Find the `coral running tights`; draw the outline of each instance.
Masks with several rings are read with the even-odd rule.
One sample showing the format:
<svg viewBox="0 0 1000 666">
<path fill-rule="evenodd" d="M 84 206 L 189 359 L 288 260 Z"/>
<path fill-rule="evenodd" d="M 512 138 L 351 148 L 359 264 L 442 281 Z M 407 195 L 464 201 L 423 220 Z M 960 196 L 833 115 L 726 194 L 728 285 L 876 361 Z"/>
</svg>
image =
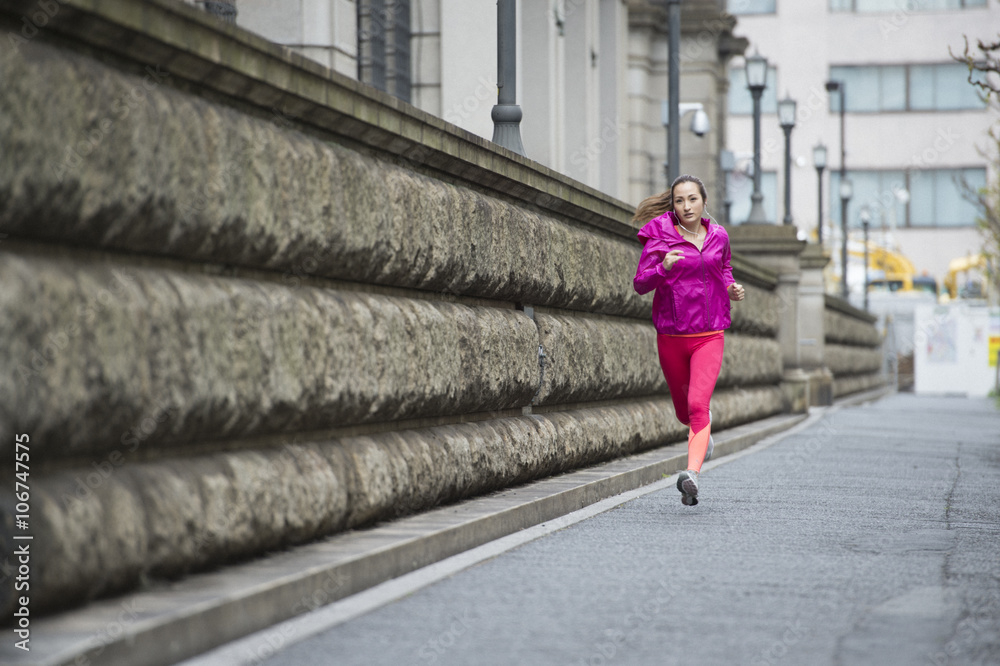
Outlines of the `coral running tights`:
<svg viewBox="0 0 1000 666">
<path fill-rule="evenodd" d="M 717 331 L 705 335 L 687 336 L 658 335 L 657 342 L 660 364 L 669 387 L 677 418 L 684 424 L 689 426 L 688 445 L 688 469 L 700 471 L 708 446 L 710 433 L 709 414 L 710 401 L 721 367 L 724 348 L 724 331 Z"/>
</svg>

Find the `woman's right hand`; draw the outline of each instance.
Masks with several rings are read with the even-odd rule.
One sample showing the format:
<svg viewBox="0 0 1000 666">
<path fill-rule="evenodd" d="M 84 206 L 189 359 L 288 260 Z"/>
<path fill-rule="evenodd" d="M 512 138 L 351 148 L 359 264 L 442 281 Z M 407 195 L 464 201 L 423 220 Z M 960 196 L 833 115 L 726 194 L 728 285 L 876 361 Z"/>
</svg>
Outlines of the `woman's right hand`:
<svg viewBox="0 0 1000 666">
<path fill-rule="evenodd" d="M 683 258 L 683 251 L 679 250 L 672 250 L 665 255 L 662 263 L 666 271 L 671 270 L 672 266 Z"/>
</svg>

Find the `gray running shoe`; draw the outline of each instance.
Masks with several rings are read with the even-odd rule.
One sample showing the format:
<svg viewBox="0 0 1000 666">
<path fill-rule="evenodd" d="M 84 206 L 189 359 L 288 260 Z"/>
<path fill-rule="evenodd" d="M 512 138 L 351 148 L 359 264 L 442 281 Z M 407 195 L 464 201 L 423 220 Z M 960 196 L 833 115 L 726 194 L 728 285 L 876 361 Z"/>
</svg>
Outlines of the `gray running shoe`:
<svg viewBox="0 0 1000 666">
<path fill-rule="evenodd" d="M 682 504 L 689 506 L 693 506 L 698 504 L 697 494 L 698 494 L 697 472 L 687 470 L 680 473 L 676 484 L 678 489 L 682 495 Z"/>
</svg>

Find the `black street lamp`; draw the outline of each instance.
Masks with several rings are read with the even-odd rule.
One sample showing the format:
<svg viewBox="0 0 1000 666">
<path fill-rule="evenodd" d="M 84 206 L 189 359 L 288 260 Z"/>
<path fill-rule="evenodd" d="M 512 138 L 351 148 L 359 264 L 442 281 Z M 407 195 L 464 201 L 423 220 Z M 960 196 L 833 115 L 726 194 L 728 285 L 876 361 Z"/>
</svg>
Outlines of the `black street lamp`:
<svg viewBox="0 0 1000 666">
<path fill-rule="evenodd" d="M 846 178 L 840 181 L 839 193 L 841 202 L 842 220 L 841 266 L 842 268 L 842 282 L 841 289 L 842 297 L 847 301 L 849 297 L 849 292 L 847 280 L 847 236 L 846 211 L 853 192 L 852 184 L 850 180 Z"/>
<path fill-rule="evenodd" d="M 679 174 L 680 160 L 680 109 L 680 44 L 681 0 L 665 0 L 668 16 L 668 99 L 669 107 L 667 115 L 668 133 L 667 176 L 667 186 L 668 190 Z"/>
<path fill-rule="evenodd" d="M 823 198 L 822 194 L 823 174 L 827 161 L 827 147 L 819 142 L 813 149 L 814 165 L 816 169 L 818 178 L 818 204 L 817 227 L 817 242 L 821 247 L 823 244 Z"/>
<path fill-rule="evenodd" d="M 869 287 L 868 267 L 869 257 L 868 241 L 869 235 L 869 227 L 871 219 L 871 213 L 868 205 L 864 205 L 860 210 L 860 217 L 863 229 L 864 245 L 864 289 L 863 304 L 866 311 L 869 309 L 869 299 L 868 295 Z"/>
<path fill-rule="evenodd" d="M 792 130 L 795 126 L 796 110 L 796 101 L 790 98 L 786 92 L 786 97 L 778 103 L 778 112 L 779 122 L 785 134 L 785 186 L 784 190 L 785 200 L 785 212 L 783 220 L 783 225 L 793 225 L 793 220 L 790 209 L 791 195 L 791 158 L 790 139 Z"/>
<path fill-rule="evenodd" d="M 844 81 L 827 81 L 825 87 L 828 92 L 839 92 L 840 130 L 841 156 L 840 168 L 841 194 L 842 201 L 846 201 L 843 195 L 844 182 L 847 183 L 846 172 L 845 123 L 846 99 L 846 87 Z M 846 278 L 847 234 L 847 214 L 846 203 L 841 208 L 842 246 L 841 252 L 845 279 L 842 284 L 842 295 L 846 300 L 848 297 L 848 289 Z M 850 200 L 850 187 L 848 183 L 848 195 L 846 199 Z"/>
<path fill-rule="evenodd" d="M 768 65 L 767 60 L 755 52 L 754 55 L 746 58 L 745 70 L 747 86 L 751 93 L 753 100 L 754 146 L 754 171 L 752 204 L 747 223 L 754 224 L 767 224 L 766 214 L 762 205 L 760 150 L 760 131 L 761 97 L 766 85 Z"/>
</svg>

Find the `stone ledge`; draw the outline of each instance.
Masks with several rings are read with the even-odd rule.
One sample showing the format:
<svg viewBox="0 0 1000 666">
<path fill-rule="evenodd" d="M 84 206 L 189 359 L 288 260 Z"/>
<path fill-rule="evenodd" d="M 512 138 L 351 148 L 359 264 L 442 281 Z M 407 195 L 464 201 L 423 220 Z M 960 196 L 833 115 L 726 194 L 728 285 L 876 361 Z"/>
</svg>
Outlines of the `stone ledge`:
<svg viewBox="0 0 1000 666">
<path fill-rule="evenodd" d="M 820 245 L 810 242 L 800 256 L 800 267 L 804 270 L 810 269 L 821 270 L 830 262 L 831 257 Z"/>
<path fill-rule="evenodd" d="M 826 293 L 824 297 L 825 308 L 836 311 L 852 318 L 860 320 L 869 324 L 875 324 L 877 317 L 861 309 L 855 307 L 841 297 L 836 296 Z"/>
<path fill-rule="evenodd" d="M 777 288 L 778 280 L 778 273 L 759 264 L 753 262 L 740 254 L 739 252 L 733 251 L 731 259 L 731 265 L 734 276 L 737 280 L 754 285 L 763 289 L 772 291 Z"/>
<path fill-rule="evenodd" d="M 764 253 L 771 255 L 778 254 L 798 255 L 805 250 L 807 242 L 803 240 L 798 240 L 796 227 L 788 225 L 756 224 L 743 224 L 729 228 L 730 237 L 733 250 L 741 253 L 750 255 Z"/>
</svg>

